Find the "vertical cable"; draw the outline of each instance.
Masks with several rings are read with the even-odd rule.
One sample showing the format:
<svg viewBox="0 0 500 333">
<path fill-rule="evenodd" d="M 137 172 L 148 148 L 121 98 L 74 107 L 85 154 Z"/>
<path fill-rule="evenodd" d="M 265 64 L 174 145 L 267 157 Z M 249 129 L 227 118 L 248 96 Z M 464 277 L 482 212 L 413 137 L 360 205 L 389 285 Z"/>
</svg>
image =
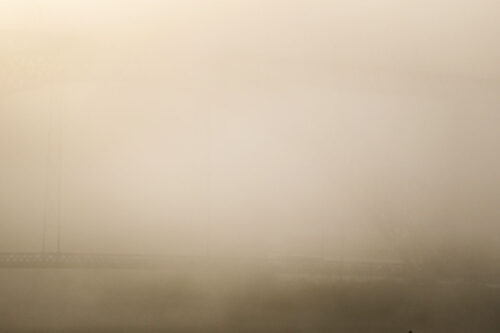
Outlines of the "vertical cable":
<svg viewBox="0 0 500 333">
<path fill-rule="evenodd" d="M 46 243 L 47 232 L 49 212 L 50 190 L 50 174 L 51 166 L 52 146 L 53 132 L 52 128 L 53 118 L 53 110 L 50 108 L 48 116 L 47 139 L 46 165 L 45 184 L 45 197 L 43 219 L 42 242 L 42 253 L 45 253 L 47 244 Z"/>
<path fill-rule="evenodd" d="M 212 207 L 212 115 L 209 107 L 207 110 L 207 145 L 208 143 L 207 152 L 207 207 L 207 223 L 205 236 L 206 238 L 205 242 L 206 252 L 206 256 L 210 258 L 211 252 L 210 246 L 211 244 L 211 239 Z"/>
<path fill-rule="evenodd" d="M 62 173 L 62 114 L 61 110 L 57 107 L 57 121 L 56 125 L 57 131 L 57 156 L 56 195 L 56 230 L 57 234 L 56 237 L 57 245 L 56 252 L 59 254 L 61 250 L 61 195 Z"/>
<path fill-rule="evenodd" d="M 45 201 L 43 217 L 42 244 L 42 253 L 48 252 L 48 239 L 49 223 L 53 222 L 55 225 L 56 238 L 55 251 L 60 254 L 61 248 L 61 199 L 62 177 L 62 113 L 60 108 L 56 101 L 55 89 L 52 87 L 49 93 L 51 98 L 49 105 L 47 143 L 45 193 Z M 51 206 L 54 205 L 52 215 L 51 212 Z"/>
</svg>

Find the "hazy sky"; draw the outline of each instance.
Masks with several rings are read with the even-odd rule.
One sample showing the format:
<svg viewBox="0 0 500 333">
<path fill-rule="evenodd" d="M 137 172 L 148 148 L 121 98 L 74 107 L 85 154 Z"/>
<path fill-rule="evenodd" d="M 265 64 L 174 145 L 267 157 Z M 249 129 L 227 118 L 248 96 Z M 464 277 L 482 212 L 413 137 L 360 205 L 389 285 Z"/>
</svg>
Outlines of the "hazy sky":
<svg viewBox="0 0 500 333">
<path fill-rule="evenodd" d="M 61 179 L 60 207 L 63 251 L 199 254 L 207 253 L 242 255 L 271 254 L 320 255 L 323 241 L 326 256 L 341 258 L 390 258 L 456 249 L 493 253 L 499 249 L 500 159 L 500 43 L 500 5 L 493 1 L 295 1 L 6 1 L 0 3 L 0 251 L 39 251 L 45 208 L 49 223 L 48 248 L 54 249 L 57 179 Z"/>
</svg>

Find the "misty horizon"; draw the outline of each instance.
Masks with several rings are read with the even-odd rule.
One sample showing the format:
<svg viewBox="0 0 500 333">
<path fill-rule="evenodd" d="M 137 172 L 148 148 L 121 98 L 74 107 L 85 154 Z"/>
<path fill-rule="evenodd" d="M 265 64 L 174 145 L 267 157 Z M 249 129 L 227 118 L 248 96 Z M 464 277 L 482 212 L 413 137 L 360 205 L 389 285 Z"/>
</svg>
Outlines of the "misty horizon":
<svg viewBox="0 0 500 333">
<path fill-rule="evenodd" d="M 494 271 L 500 262 L 500 115 L 499 8 L 495 1 L 454 1 L 407 3 L 393 0 L 345 1 L 137 1 L 133 0 L 49 1 L 3 1 L 0 7 L 0 253 L 84 253 L 253 258 L 300 257 L 335 261 L 403 263 L 420 274 L 449 270 L 466 274 Z"/>
</svg>

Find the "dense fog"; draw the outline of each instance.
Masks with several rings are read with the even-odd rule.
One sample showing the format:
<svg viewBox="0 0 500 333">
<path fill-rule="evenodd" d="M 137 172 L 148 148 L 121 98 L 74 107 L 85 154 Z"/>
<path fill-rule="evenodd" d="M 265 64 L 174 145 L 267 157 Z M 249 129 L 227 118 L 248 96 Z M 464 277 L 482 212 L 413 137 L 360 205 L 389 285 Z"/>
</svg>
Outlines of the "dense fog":
<svg viewBox="0 0 500 333">
<path fill-rule="evenodd" d="M 457 274 L 486 271 L 498 266 L 500 246 L 500 112 L 500 9 L 496 1 L 276 1 L 117 1 L 10 1 L 0 3 L 0 252 L 49 252 L 257 258 L 296 257 L 402 263 L 422 272 Z M 104 295 L 94 285 L 107 285 L 110 276 L 93 279 L 86 273 L 65 273 L 67 284 L 91 287 L 90 295 Z M 209 297 L 226 316 L 231 306 L 225 303 L 240 291 L 250 293 L 246 278 L 230 291 Z M 189 277 L 179 284 L 200 290 L 217 289 L 220 281 L 202 288 Z M 156 277 L 132 278 L 125 274 L 120 283 L 137 286 Z M 336 303 L 355 287 L 334 285 Z M 50 278 L 25 273 L 14 285 L 21 289 L 28 276 L 37 276 L 40 284 Z M 298 299 L 306 299 L 316 292 L 300 290 Z M 444 307 L 455 302 L 443 294 L 443 304 L 429 306 Z M 405 295 L 417 295 L 421 289 L 410 287 Z M 468 301 L 469 289 L 456 288 Z M 70 297 L 91 306 L 78 293 Z M 15 326 L 19 315 L 13 314 L 9 323 Z"/>
</svg>

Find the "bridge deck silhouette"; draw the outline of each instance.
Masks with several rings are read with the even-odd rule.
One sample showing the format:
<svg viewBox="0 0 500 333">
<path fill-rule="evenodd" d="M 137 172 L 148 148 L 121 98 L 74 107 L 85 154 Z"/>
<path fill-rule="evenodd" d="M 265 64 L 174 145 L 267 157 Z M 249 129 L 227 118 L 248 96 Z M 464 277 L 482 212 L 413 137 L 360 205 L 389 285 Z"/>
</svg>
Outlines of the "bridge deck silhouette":
<svg viewBox="0 0 500 333">
<path fill-rule="evenodd" d="M 344 261 L 309 257 L 238 257 L 183 256 L 141 255 L 117 254 L 54 253 L 0 253 L 0 269 L 131 269 L 148 269 L 185 270 L 227 270 L 232 271 L 246 269 L 281 273 L 314 275 L 319 274 L 339 274 L 361 276 L 396 276 L 405 272 L 405 265 L 397 262 Z"/>
</svg>

